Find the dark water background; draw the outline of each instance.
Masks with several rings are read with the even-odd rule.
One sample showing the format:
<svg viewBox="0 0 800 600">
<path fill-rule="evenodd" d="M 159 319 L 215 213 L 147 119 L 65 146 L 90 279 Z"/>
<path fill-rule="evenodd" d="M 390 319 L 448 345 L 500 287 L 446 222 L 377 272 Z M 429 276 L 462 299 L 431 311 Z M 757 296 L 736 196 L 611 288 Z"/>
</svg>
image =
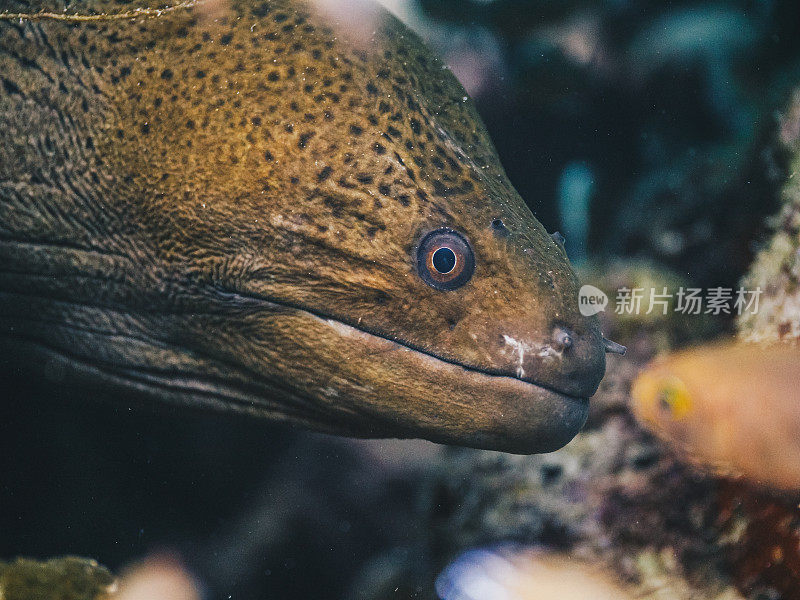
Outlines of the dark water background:
<svg viewBox="0 0 800 600">
<path fill-rule="evenodd" d="M 674 269 L 699 286 L 733 285 L 744 271 L 763 232 L 763 217 L 774 212 L 785 159 L 772 143 L 777 113 L 800 76 L 800 10 L 795 0 L 780 1 L 502 0 L 422 0 L 420 21 L 430 28 L 423 33 L 461 76 L 472 76 L 471 87 L 511 179 L 548 230 L 567 229 L 570 252 L 591 257 L 646 258 Z M 0 386 L 0 557 L 87 554 L 115 569 L 154 550 L 178 550 L 197 571 L 206 573 L 212 594 L 242 598 L 340 598 L 367 560 L 386 549 L 408 547 L 424 525 L 415 514 L 424 484 L 413 467 L 403 469 L 364 459 L 363 446 L 229 416 L 137 407 L 123 398 L 100 404 L 56 390 L 58 375 L 25 384 L 6 372 Z M 586 237 L 564 218 L 565 211 L 586 206 Z M 568 190 L 591 190 L 578 199 Z"/>
</svg>

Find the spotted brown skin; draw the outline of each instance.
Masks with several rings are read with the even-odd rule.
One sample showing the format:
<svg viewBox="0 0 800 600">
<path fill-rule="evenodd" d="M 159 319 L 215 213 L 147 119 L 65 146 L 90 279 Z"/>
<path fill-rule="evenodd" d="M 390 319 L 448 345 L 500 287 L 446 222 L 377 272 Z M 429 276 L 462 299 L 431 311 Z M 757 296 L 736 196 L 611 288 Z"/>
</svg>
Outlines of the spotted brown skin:
<svg viewBox="0 0 800 600">
<path fill-rule="evenodd" d="M 546 233 L 508 181 L 475 108 L 451 73 L 397 19 L 377 10 L 374 38 L 356 41 L 301 1 L 277 0 L 203 4 L 119 19 L 114 14 L 158 7 L 155 3 L 79 2 L 46 4 L 0 0 L 0 11 L 26 13 L 26 19 L 0 19 L 0 264 L 0 346 L 30 373 L 57 370 L 62 381 L 96 390 L 132 389 L 146 398 L 240 411 L 337 433 L 361 436 L 422 437 L 443 442 L 524 453 L 554 450 L 569 441 L 581 426 L 604 369 L 604 347 L 596 319 L 579 315 L 576 278 L 562 247 Z M 471 278 L 457 289 L 441 290 L 426 284 L 417 271 L 417 248 L 424 236 L 440 228 L 455 231 L 469 243 L 476 264 Z M 72 21 L 69 15 L 100 16 Z"/>
</svg>

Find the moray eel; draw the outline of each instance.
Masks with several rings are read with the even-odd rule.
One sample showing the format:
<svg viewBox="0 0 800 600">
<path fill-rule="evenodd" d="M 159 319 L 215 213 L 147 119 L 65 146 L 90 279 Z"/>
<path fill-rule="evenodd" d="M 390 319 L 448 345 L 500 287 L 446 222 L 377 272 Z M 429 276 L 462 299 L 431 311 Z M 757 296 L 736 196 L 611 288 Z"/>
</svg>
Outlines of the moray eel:
<svg viewBox="0 0 800 600">
<path fill-rule="evenodd" d="M 421 437 L 440 442 L 524 453 L 553 451 L 579 431 L 604 370 L 606 347 L 596 320 L 578 313 L 576 278 L 561 244 L 537 222 L 507 178 L 473 104 L 452 74 L 395 18 L 376 8 L 369 40 L 349 39 L 333 19 L 297 0 L 196 1 L 165 7 L 152 0 L 0 0 L 0 326 L 0 349 L 16 370 L 107 396 L 132 391 L 144 400 L 235 410 L 338 434 L 368 437 Z"/>
<path fill-rule="evenodd" d="M 721 474 L 747 478 L 779 489 L 800 490 L 800 389 L 798 385 L 798 373 L 800 369 L 800 345 L 784 343 L 769 345 L 728 341 L 712 343 L 658 358 L 635 380 L 632 390 L 632 407 L 638 419 L 697 465 Z"/>
</svg>

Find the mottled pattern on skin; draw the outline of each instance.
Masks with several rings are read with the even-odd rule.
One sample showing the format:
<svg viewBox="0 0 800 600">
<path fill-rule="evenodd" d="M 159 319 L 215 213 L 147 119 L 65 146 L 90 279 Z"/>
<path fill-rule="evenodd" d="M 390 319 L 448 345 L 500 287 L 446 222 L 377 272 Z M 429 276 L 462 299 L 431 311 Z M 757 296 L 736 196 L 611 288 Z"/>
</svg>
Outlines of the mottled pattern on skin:
<svg viewBox="0 0 800 600">
<path fill-rule="evenodd" d="M 577 312 L 577 281 L 562 248 L 537 223 L 506 177 L 472 103 L 450 72 L 396 19 L 376 10 L 375 37 L 356 41 L 301 2 L 244 0 L 204 10 L 205 3 L 159 16 L 75 23 L 50 20 L 0 21 L 0 113 L 9 124 L 0 136 L 0 257 L 11 267 L 0 275 L 0 304 L 9 307 L 0 335 L 70 355 L 124 384 L 134 375 L 138 385 L 184 396 L 188 388 L 212 404 L 223 397 L 255 412 L 336 431 L 372 435 L 418 435 L 460 443 L 494 445 L 514 436 L 513 448 L 562 443 L 586 411 L 553 402 L 551 389 L 584 399 L 594 392 L 605 365 L 597 323 Z M 473 279 L 460 290 L 444 293 L 427 286 L 415 273 L 414 246 L 425 233 L 444 225 L 464 234 L 473 247 L 477 263 Z M 151 2 L 0 2 L 0 11 L 102 14 L 161 6 Z M 455 395 L 448 375 L 436 374 L 445 363 L 455 363 L 474 388 Z M 567 352 L 552 351 L 553 330 L 567 328 L 576 342 Z M 508 375 L 508 399 L 477 377 Z M 428 383 L 406 381 L 405 365 L 432 370 Z M 543 387 L 537 393 L 512 391 L 520 376 Z M 358 331 L 373 332 L 360 354 L 351 357 Z M 345 331 L 331 324 L 346 323 L 357 329 Z M 419 357 L 397 359 L 408 349 Z"/>
</svg>

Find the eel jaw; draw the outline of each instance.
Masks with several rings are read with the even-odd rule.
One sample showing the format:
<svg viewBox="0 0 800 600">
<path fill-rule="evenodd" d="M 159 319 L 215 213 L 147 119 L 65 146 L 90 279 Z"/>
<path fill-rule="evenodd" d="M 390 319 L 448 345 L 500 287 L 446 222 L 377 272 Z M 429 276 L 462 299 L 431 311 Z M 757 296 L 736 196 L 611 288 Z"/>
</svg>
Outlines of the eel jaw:
<svg viewBox="0 0 800 600">
<path fill-rule="evenodd" d="M 568 443 L 580 430 L 588 416 L 589 398 L 576 397 L 508 375 L 492 374 L 445 360 L 333 319 L 295 308 L 283 310 L 282 318 L 292 321 L 290 330 L 303 332 L 304 340 L 314 339 L 314 353 L 303 372 L 303 391 L 317 407 L 330 412 L 331 421 L 346 424 L 346 434 L 367 437 L 423 438 L 436 442 L 522 454 L 550 452 Z"/>
<path fill-rule="evenodd" d="M 29 329 L 6 338 L 0 330 L 0 348 L 13 348 L 14 363 L 33 377 L 42 364 L 58 364 L 59 385 L 116 402 L 178 404 L 187 407 L 241 413 L 336 434 L 364 437 L 424 438 L 437 442 L 523 454 L 554 451 L 572 440 L 588 417 L 588 400 L 508 375 L 488 373 L 445 360 L 325 316 L 251 296 L 229 294 L 214 311 L 161 314 L 154 312 L 142 313 L 131 330 L 51 326 L 51 322 L 29 325 Z M 99 322 L 104 309 L 70 304 L 75 314 L 61 317 L 72 323 Z M 107 323 L 127 327 L 129 321 Z"/>
<path fill-rule="evenodd" d="M 423 438 L 436 442 L 522 454 L 554 451 L 569 442 L 579 431 L 588 416 L 588 399 L 596 387 L 580 385 L 568 392 L 549 384 L 516 377 L 508 371 L 490 372 L 451 361 L 328 315 L 250 292 L 226 290 L 219 297 L 232 311 L 225 310 L 224 332 L 209 336 L 210 329 L 195 321 L 191 324 L 208 354 L 234 357 L 245 378 L 255 383 L 266 382 L 285 391 L 284 397 L 264 397 L 260 403 L 272 406 L 263 416 L 296 423 L 335 434 L 374 438 Z"/>
</svg>

